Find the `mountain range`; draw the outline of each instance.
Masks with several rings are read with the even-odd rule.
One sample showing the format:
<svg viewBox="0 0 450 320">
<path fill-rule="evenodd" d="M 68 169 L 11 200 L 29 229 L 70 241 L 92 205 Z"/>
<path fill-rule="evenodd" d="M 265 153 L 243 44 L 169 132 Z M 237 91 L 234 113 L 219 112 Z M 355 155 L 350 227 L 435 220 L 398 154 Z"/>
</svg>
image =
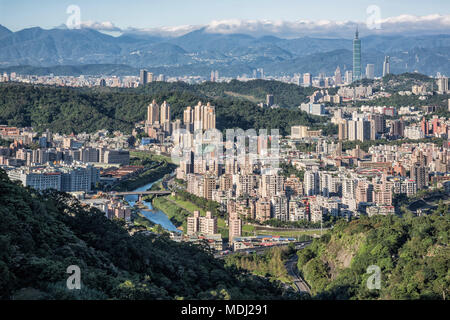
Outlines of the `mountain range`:
<svg viewBox="0 0 450 320">
<path fill-rule="evenodd" d="M 13 32 L 0 24 L 0 70 L 5 71 L 35 71 L 39 73 L 51 72 L 56 70 L 56 74 L 64 74 L 73 69 L 82 74 L 92 69 L 81 67 L 88 65 L 104 65 L 95 69 L 95 74 L 136 74 L 140 68 L 146 68 L 155 73 L 163 73 L 167 75 L 199 75 L 208 76 L 211 70 L 218 70 L 222 76 L 234 76 L 252 73 L 255 68 L 264 68 L 265 74 L 276 75 L 289 75 L 309 72 L 316 76 L 321 71 L 331 76 L 337 66 L 341 67 L 341 72 L 352 69 L 352 39 L 336 38 L 319 38 L 305 37 L 293 39 L 285 39 L 273 36 L 254 37 L 244 34 L 227 34 L 211 33 L 203 28 L 178 37 L 161 37 L 139 33 L 126 33 L 116 37 L 87 28 L 78 29 L 56 28 L 48 30 L 36 27 Z M 376 35 L 362 37 L 362 58 L 363 70 L 368 63 L 375 63 L 375 75 L 380 76 L 382 72 L 382 63 L 386 55 L 391 56 L 391 73 L 416 72 L 435 76 L 437 72 L 450 75 L 450 34 L 424 36 Z"/>
</svg>

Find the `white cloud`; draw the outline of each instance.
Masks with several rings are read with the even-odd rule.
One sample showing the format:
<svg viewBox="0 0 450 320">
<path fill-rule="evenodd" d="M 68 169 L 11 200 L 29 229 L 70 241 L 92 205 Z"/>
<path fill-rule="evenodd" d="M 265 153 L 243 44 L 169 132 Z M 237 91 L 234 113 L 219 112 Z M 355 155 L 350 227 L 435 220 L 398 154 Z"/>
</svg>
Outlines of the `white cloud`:
<svg viewBox="0 0 450 320">
<path fill-rule="evenodd" d="M 341 37 L 352 37 L 357 24 L 362 36 L 373 34 L 423 34 L 450 33 L 450 15 L 433 14 L 424 16 L 404 15 L 375 20 L 380 25 L 380 29 L 367 28 L 366 22 L 321 20 L 314 21 L 310 20 L 286 21 L 258 20 L 241 20 L 237 19 L 223 20 L 215 20 L 206 25 L 187 25 L 147 28 L 135 28 L 131 27 L 124 29 L 117 27 L 113 22 L 107 21 L 102 22 L 92 21 L 85 21 L 81 22 L 81 27 L 107 32 L 115 32 L 147 34 L 166 37 L 177 37 L 199 29 L 204 27 L 206 32 L 225 34 L 240 33 L 249 34 L 255 36 L 272 35 L 280 37 L 291 38 L 306 36 Z"/>
<path fill-rule="evenodd" d="M 205 26 L 197 25 L 183 25 L 179 26 L 170 26 L 166 27 L 148 28 L 128 28 L 121 31 L 128 33 L 141 34 L 150 34 L 155 36 L 168 37 L 175 37 L 180 36 L 199 29 Z"/>
<path fill-rule="evenodd" d="M 123 32 L 143 33 L 161 36 L 173 37 L 182 35 L 201 28 L 205 28 L 205 32 L 226 34 L 237 33 L 249 34 L 255 36 L 272 35 L 280 37 L 291 38 L 306 36 L 339 37 L 353 37 L 356 25 L 358 25 L 361 36 L 366 36 L 372 34 L 425 34 L 450 33 L 450 15 L 433 14 L 425 16 L 403 15 L 376 20 L 380 25 L 380 29 L 367 28 L 366 21 L 343 21 L 321 20 L 315 21 L 309 20 L 287 21 L 257 20 L 240 20 L 236 19 L 226 20 L 215 20 L 206 25 L 186 25 L 170 27 L 163 27 L 140 29 L 134 28 L 122 29 Z M 94 22 L 93 25 L 99 30 L 108 30 L 106 24 L 111 24 L 110 28 L 117 28 L 111 23 L 104 22 L 99 25 L 106 29 L 100 29 Z"/>
<path fill-rule="evenodd" d="M 117 31 L 122 31 L 119 27 L 115 26 L 114 23 L 107 21 L 103 22 L 89 21 L 82 21 L 80 25 L 81 25 L 81 28 L 87 28 L 96 30 L 101 31 L 106 31 L 110 32 Z"/>
<path fill-rule="evenodd" d="M 366 22 L 321 20 L 317 21 L 306 20 L 290 21 L 282 21 L 232 20 L 214 21 L 206 26 L 206 31 L 213 33 L 251 33 L 255 35 L 272 35 L 284 37 L 294 37 L 310 35 L 321 36 L 341 36 L 346 37 L 354 35 L 356 24 L 363 35 L 376 34 L 421 33 L 450 33 L 450 15 L 443 15 L 436 14 L 432 15 L 422 16 L 404 15 L 376 20 L 381 29 L 376 29 L 367 27 Z"/>
</svg>

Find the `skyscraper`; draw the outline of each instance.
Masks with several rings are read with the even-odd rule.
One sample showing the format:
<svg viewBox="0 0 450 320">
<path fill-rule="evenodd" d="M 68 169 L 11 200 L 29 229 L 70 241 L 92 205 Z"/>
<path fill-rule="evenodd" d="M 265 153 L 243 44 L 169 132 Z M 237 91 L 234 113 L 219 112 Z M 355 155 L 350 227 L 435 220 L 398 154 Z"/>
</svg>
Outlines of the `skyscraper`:
<svg viewBox="0 0 450 320">
<path fill-rule="evenodd" d="M 447 93 L 449 91 L 448 88 L 448 78 L 442 76 L 437 79 L 438 93 L 443 94 Z"/>
<path fill-rule="evenodd" d="M 193 116 L 194 130 L 201 130 L 216 129 L 216 122 L 215 107 L 208 102 L 207 105 L 202 105 L 202 102 L 199 102 L 195 108 L 194 107 Z"/>
<path fill-rule="evenodd" d="M 170 117 L 170 105 L 165 101 L 164 101 L 160 109 L 160 123 L 162 126 L 165 132 L 166 132 L 170 133 L 171 126 L 170 125 L 171 118 Z"/>
<path fill-rule="evenodd" d="M 147 83 L 149 83 L 153 82 L 153 73 L 149 72 L 147 72 Z"/>
<path fill-rule="evenodd" d="M 371 123 L 368 121 L 361 119 L 357 121 L 356 129 L 357 131 L 357 140 L 361 141 L 363 142 L 371 139 Z"/>
<path fill-rule="evenodd" d="M 268 107 L 271 107 L 274 103 L 274 96 L 271 94 L 267 94 L 266 99 L 266 103 Z"/>
<path fill-rule="evenodd" d="M 393 120 L 391 126 L 391 134 L 394 136 L 399 137 L 403 137 L 404 135 L 404 125 L 403 120 L 399 119 L 401 120 Z"/>
<path fill-rule="evenodd" d="M 353 78 L 353 74 L 351 70 L 347 70 L 345 73 L 345 80 L 346 84 L 347 84 L 351 83 Z"/>
<path fill-rule="evenodd" d="M 160 111 L 160 124 L 163 124 L 167 122 L 170 122 L 170 106 L 165 100 L 161 106 Z"/>
<path fill-rule="evenodd" d="M 140 85 L 145 85 L 147 83 L 148 79 L 148 74 L 147 70 L 141 69 L 140 72 Z"/>
<path fill-rule="evenodd" d="M 390 74 L 390 60 L 389 62 L 390 57 L 389 56 L 385 56 L 385 59 L 383 65 L 383 77 L 387 75 L 388 74 Z"/>
<path fill-rule="evenodd" d="M 374 64 L 367 64 L 366 69 L 366 78 L 369 79 L 374 79 Z"/>
<path fill-rule="evenodd" d="M 309 196 L 313 196 L 314 195 L 319 194 L 319 189 L 320 183 L 319 176 L 319 172 L 314 170 L 312 171 L 307 170 L 304 175 L 305 187 L 305 195 Z"/>
<path fill-rule="evenodd" d="M 353 81 L 360 80 L 361 78 L 361 41 L 359 38 L 359 34 L 358 29 L 356 29 L 354 41 L 353 39 Z"/>
<path fill-rule="evenodd" d="M 342 84 L 342 77 L 341 72 L 339 66 L 338 66 L 335 71 L 335 84 L 338 85 Z"/>
<path fill-rule="evenodd" d="M 417 186 L 418 191 L 419 190 L 428 185 L 429 180 L 428 169 L 428 168 L 418 163 L 416 163 L 411 167 L 410 171 L 410 175 L 411 179 L 415 181 Z"/>
<path fill-rule="evenodd" d="M 156 124 L 154 123 L 159 122 L 160 118 L 159 110 L 159 106 L 156 102 L 156 100 L 153 100 L 151 104 L 148 106 L 147 119 L 148 124 L 151 125 Z"/>
<path fill-rule="evenodd" d="M 303 86 L 309 87 L 310 85 L 311 87 L 311 81 L 312 77 L 310 73 L 305 73 L 303 76 Z"/>
</svg>

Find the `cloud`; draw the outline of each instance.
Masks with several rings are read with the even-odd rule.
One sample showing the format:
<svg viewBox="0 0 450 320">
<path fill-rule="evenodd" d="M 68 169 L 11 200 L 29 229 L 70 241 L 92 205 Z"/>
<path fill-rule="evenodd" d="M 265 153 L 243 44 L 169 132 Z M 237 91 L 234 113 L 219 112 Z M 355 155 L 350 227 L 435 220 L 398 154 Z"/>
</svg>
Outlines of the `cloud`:
<svg viewBox="0 0 450 320">
<path fill-rule="evenodd" d="M 124 33 L 141 34 L 148 34 L 156 36 L 165 37 L 176 37 L 181 36 L 190 32 L 203 28 L 205 26 L 199 25 L 182 25 L 180 26 L 157 27 L 153 28 L 133 28 L 131 27 L 123 30 Z"/>
<path fill-rule="evenodd" d="M 249 34 L 253 36 L 258 36 L 271 35 L 286 38 L 293 38 L 306 36 L 329 37 L 353 37 L 357 24 L 360 31 L 361 36 L 365 36 L 373 34 L 413 34 L 417 35 L 422 34 L 450 34 L 450 15 L 433 14 L 424 16 L 404 15 L 386 18 L 381 18 L 364 21 L 305 20 L 291 21 L 253 20 L 240 20 L 236 19 L 226 20 L 215 20 L 206 25 L 186 25 L 170 27 L 161 27 L 141 29 L 133 28 L 124 29 L 122 32 L 141 33 L 169 37 L 176 37 L 193 31 L 201 28 L 205 28 L 205 32 L 226 34 L 237 33 Z M 112 23 L 111 27 L 117 28 Z"/>
<path fill-rule="evenodd" d="M 93 29 L 99 31 L 118 32 L 124 31 L 118 27 L 114 25 L 114 23 L 107 21 L 103 22 L 87 21 L 82 21 L 80 24 L 81 28 L 86 28 Z"/>
</svg>

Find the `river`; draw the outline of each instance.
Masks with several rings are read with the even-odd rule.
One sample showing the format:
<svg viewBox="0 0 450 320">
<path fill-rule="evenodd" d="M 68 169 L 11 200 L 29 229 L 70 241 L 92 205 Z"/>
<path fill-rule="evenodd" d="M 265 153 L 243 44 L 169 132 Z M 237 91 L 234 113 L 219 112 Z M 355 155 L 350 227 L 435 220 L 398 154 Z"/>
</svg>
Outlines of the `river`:
<svg viewBox="0 0 450 320">
<path fill-rule="evenodd" d="M 171 231 L 180 232 L 163 211 L 159 210 L 153 210 L 152 202 L 146 201 L 141 202 L 148 208 L 140 210 L 140 211 L 146 218 L 154 223 L 161 225 L 165 230 Z M 125 200 L 132 206 L 135 204 L 138 199 L 138 195 L 129 195 L 125 196 Z M 159 181 L 152 182 L 138 188 L 132 191 L 145 191 L 149 189 L 155 183 L 159 182 L 161 180 L 157 180 Z"/>
</svg>

